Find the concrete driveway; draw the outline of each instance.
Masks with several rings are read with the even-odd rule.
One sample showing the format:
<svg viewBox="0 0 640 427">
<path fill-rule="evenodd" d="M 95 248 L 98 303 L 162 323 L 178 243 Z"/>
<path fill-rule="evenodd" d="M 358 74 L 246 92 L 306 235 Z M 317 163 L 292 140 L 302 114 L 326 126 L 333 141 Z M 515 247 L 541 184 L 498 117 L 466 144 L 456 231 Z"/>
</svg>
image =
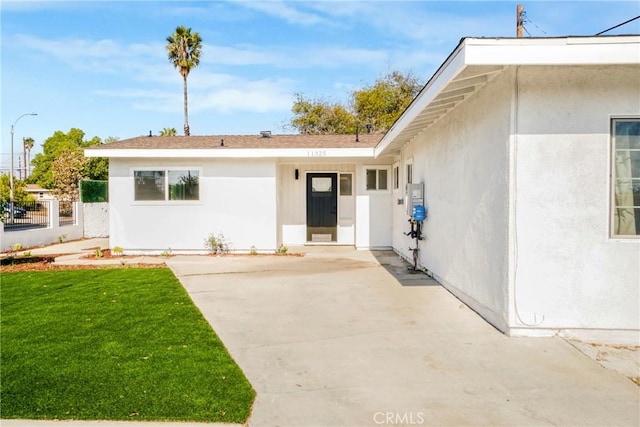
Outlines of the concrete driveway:
<svg viewBox="0 0 640 427">
<path fill-rule="evenodd" d="M 485 425 L 639 426 L 640 422 L 640 388 L 619 373 L 603 368 L 560 338 L 509 338 L 501 334 L 439 285 L 422 275 L 406 275 L 406 266 L 391 252 L 373 253 L 333 247 L 312 249 L 305 257 L 173 257 L 168 263 L 258 391 L 250 426 Z"/>
</svg>

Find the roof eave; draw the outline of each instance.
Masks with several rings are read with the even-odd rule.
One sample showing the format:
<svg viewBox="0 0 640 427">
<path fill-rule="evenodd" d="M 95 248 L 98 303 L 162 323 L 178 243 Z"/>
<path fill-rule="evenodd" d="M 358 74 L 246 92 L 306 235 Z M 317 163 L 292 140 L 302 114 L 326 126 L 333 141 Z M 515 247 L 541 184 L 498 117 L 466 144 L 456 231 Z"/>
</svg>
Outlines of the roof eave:
<svg viewBox="0 0 640 427">
<path fill-rule="evenodd" d="M 317 158 L 358 157 L 369 158 L 373 157 L 373 147 L 364 147 L 360 148 L 284 148 L 262 149 L 250 149 L 246 148 L 240 149 L 227 148 L 207 149 L 103 149 L 96 148 L 85 150 L 85 157 L 132 158 L 298 158 L 302 157 Z"/>
<path fill-rule="evenodd" d="M 640 35 L 609 37 L 569 37 L 536 39 L 464 38 L 440 67 L 414 100 L 377 145 L 374 150 L 375 157 L 392 153 L 415 137 L 416 132 L 404 132 L 412 123 L 440 94 L 453 80 L 470 66 L 487 67 L 496 67 L 492 73 L 507 66 L 572 65 L 611 65 L 640 64 Z M 436 122 L 433 120 L 425 128 Z"/>
<path fill-rule="evenodd" d="M 427 83 L 401 116 L 393 125 L 376 146 L 374 150 L 374 156 L 378 157 L 383 154 L 394 140 L 438 94 L 455 76 L 461 72 L 465 65 L 464 50 L 467 39 L 462 39 L 458 45 Z"/>
</svg>

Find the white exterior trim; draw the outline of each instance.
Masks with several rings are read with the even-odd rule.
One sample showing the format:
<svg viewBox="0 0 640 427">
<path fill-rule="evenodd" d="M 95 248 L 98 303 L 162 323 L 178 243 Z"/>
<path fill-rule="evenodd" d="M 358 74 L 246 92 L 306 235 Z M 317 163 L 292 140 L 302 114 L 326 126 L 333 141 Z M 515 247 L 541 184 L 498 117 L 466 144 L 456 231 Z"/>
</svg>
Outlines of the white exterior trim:
<svg viewBox="0 0 640 427">
<path fill-rule="evenodd" d="M 133 158 L 151 158 L 155 159 L 162 158 L 307 158 L 311 159 L 320 158 L 339 158 L 344 157 L 373 158 L 373 147 L 364 148 L 324 148 L 320 149 L 294 148 L 262 149 L 227 149 L 223 148 L 215 149 L 95 149 L 85 150 L 85 157 Z"/>
<path fill-rule="evenodd" d="M 560 65 L 619 65 L 640 63 L 640 36 L 617 36 L 607 37 L 531 38 L 504 39 L 476 38 L 464 38 L 389 131 L 375 147 L 374 153 L 376 157 L 387 154 L 392 148 L 392 144 L 419 116 L 454 79 L 469 67 L 488 67 L 493 66 L 504 67 L 518 65 L 529 66 Z M 477 75 L 481 75 L 485 72 L 495 72 L 495 70 L 480 70 Z"/>
<path fill-rule="evenodd" d="M 587 65 L 636 64 L 640 61 L 639 36 L 611 37 L 578 37 L 539 39 L 531 38 L 509 39 L 482 39 L 474 38 L 466 39 L 463 43 L 464 65 Z"/>
</svg>

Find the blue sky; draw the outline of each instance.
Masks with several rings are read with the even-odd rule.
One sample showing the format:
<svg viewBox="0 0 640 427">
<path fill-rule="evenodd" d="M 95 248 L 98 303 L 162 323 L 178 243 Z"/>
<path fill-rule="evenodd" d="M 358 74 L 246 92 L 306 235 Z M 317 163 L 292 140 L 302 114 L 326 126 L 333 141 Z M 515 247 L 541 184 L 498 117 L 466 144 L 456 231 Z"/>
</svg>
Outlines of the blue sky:
<svg viewBox="0 0 640 427">
<path fill-rule="evenodd" d="M 1 24 L 1 138 L 0 170 L 8 171 L 11 124 L 24 113 L 37 112 L 37 117 L 22 117 L 14 129 L 15 165 L 25 135 L 36 139 L 35 154 L 43 142 L 57 130 L 83 129 L 89 139 L 94 136 L 126 138 L 158 132 L 165 127 L 175 127 L 181 135 L 183 125 L 181 77 L 168 61 L 164 47 L 166 37 L 182 24 L 200 33 L 204 41 L 201 64 L 188 75 L 191 134 L 258 134 L 262 129 L 285 134 L 294 131 L 286 127 L 295 92 L 309 97 L 344 102 L 351 90 L 364 87 L 392 70 L 411 71 L 425 82 L 464 36 L 514 37 L 517 2 L 449 1 L 162 1 L 0 1 Z M 592 35 L 640 14 L 640 2 L 552 1 L 524 1 L 527 19 L 526 28 L 530 36 Z M 640 33 L 640 19 L 607 34 Z"/>
</svg>

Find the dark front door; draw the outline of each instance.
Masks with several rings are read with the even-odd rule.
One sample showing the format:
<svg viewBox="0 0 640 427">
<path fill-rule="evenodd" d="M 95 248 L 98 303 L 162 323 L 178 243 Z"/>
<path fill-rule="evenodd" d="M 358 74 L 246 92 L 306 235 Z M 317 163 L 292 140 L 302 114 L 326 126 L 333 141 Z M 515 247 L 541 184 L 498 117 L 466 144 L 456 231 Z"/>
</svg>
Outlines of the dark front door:
<svg viewBox="0 0 640 427">
<path fill-rule="evenodd" d="M 336 241 L 337 211 L 337 173 L 307 173 L 307 240 L 319 242 L 326 241 Z"/>
</svg>

